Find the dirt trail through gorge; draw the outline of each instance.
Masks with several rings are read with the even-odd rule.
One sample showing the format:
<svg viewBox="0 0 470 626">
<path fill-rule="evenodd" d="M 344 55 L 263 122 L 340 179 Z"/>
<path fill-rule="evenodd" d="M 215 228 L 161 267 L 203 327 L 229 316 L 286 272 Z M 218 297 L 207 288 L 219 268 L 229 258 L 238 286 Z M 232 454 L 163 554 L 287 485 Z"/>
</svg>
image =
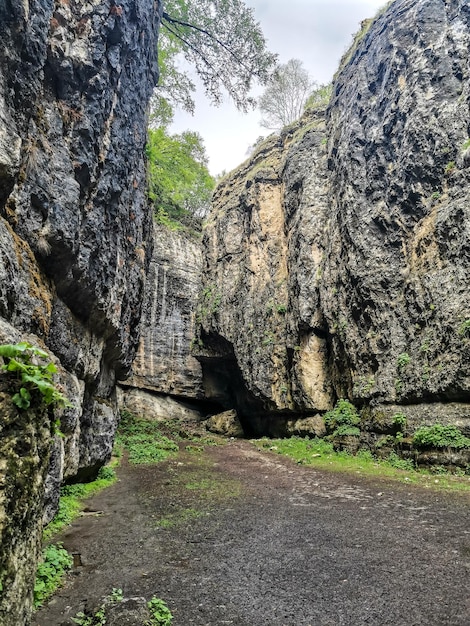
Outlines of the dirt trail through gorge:
<svg viewBox="0 0 470 626">
<path fill-rule="evenodd" d="M 125 596 L 162 597 L 174 614 L 174 626 L 292 626 L 427 625 L 466 626 L 470 625 L 470 496 L 466 495 L 447 495 L 387 481 L 318 471 L 273 454 L 260 452 L 247 441 L 231 441 L 227 445 L 214 447 L 185 446 L 179 457 L 154 466 L 130 466 L 124 461 L 118 471 L 119 481 L 88 501 L 88 510 L 59 537 L 69 551 L 80 554 L 81 562 L 68 577 L 67 582 L 51 602 L 35 614 L 34 626 L 69 625 L 75 613 L 95 607 L 114 588 L 122 588 Z"/>
</svg>

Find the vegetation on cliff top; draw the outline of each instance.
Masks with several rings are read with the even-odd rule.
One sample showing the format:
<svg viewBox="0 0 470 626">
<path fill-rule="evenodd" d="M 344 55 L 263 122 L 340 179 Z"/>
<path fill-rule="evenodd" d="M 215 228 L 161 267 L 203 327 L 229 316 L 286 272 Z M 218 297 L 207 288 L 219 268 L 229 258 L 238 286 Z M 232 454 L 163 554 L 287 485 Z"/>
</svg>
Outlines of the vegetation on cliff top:
<svg viewBox="0 0 470 626">
<path fill-rule="evenodd" d="M 149 131 L 147 146 L 149 198 L 154 208 L 156 221 L 173 229 L 185 227 L 200 231 L 202 219 L 208 211 L 215 182 L 207 167 L 207 156 L 201 137 L 196 132 L 186 131 L 180 134 L 170 134 L 166 128 L 162 127 Z"/>
<path fill-rule="evenodd" d="M 166 0 L 160 39 L 160 78 L 159 95 L 169 103 L 175 103 L 190 111 L 195 110 L 192 95 L 196 86 L 187 73 L 178 68 L 177 56 L 181 54 L 196 71 L 210 100 L 216 105 L 221 103 L 224 90 L 240 110 L 245 111 L 255 104 L 249 94 L 254 82 L 266 84 L 276 63 L 277 57 L 268 51 L 265 39 L 259 24 L 255 19 L 253 9 L 247 7 L 242 0 Z"/>
</svg>

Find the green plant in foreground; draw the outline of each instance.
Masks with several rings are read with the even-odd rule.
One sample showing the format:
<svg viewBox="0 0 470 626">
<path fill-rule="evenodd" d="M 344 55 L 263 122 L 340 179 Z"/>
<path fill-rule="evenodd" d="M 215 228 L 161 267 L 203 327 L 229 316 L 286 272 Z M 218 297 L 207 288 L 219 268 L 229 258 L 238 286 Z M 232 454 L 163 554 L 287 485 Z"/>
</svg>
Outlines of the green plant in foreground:
<svg viewBox="0 0 470 626">
<path fill-rule="evenodd" d="M 455 169 L 456 165 L 455 161 L 449 161 L 446 165 L 444 169 L 444 174 L 446 175 L 450 175 Z"/>
<path fill-rule="evenodd" d="M 152 616 L 150 621 L 147 626 L 171 626 L 173 620 L 173 616 L 164 601 L 156 597 L 152 597 L 152 599 L 148 603 L 148 607 Z"/>
<path fill-rule="evenodd" d="M 456 426 L 436 424 L 431 426 L 422 426 L 414 433 L 412 442 L 415 447 L 428 447 L 443 448 L 450 447 L 459 449 L 470 448 L 470 438 L 465 437 L 461 431 Z"/>
<path fill-rule="evenodd" d="M 68 400 L 58 389 L 53 381 L 53 375 L 57 372 L 57 368 L 49 359 L 49 355 L 44 351 L 26 342 L 21 342 L 17 344 L 8 344 L 0 345 L 0 356 L 6 361 L 0 368 L 4 371 L 17 376 L 18 389 L 11 399 L 15 405 L 24 410 L 29 408 L 33 400 L 34 393 L 38 392 L 41 400 L 45 405 L 70 406 Z"/>
<path fill-rule="evenodd" d="M 34 590 L 34 607 L 37 608 L 43 605 L 46 600 L 51 596 L 60 585 L 67 570 L 71 568 L 73 561 L 72 556 L 62 547 L 62 543 L 48 545 L 43 551 L 42 559 L 37 568 L 37 572 Z"/>
</svg>

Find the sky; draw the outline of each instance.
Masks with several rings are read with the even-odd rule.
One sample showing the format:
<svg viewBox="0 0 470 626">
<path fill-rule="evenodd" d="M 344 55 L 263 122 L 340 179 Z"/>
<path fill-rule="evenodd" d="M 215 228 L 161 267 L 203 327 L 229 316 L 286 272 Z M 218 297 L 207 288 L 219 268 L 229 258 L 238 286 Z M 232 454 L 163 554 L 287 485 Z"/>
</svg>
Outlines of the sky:
<svg viewBox="0 0 470 626">
<path fill-rule="evenodd" d="M 338 66 L 341 57 L 352 41 L 353 36 L 359 29 L 362 20 L 373 16 L 385 4 L 385 0 L 245 0 L 245 4 L 254 9 L 255 19 L 260 22 L 270 51 L 278 54 L 280 64 L 294 58 L 301 60 L 313 80 L 320 84 L 330 82 Z M 255 110 L 247 114 L 240 113 L 228 100 L 217 108 L 209 104 L 201 88 L 196 95 L 196 110 L 194 115 L 178 111 L 171 129 L 175 133 L 188 129 L 199 132 L 203 139 L 209 159 L 209 168 L 213 176 L 235 168 L 247 158 L 249 148 L 261 135 L 266 136 L 270 132 L 260 126 L 261 113 Z"/>
</svg>

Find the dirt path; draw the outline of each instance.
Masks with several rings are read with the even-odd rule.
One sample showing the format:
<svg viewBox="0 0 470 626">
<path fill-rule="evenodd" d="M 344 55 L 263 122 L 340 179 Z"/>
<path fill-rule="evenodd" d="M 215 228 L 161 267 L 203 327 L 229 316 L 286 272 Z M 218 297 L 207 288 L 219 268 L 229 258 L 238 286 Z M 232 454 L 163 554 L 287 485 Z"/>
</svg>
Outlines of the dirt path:
<svg viewBox="0 0 470 626">
<path fill-rule="evenodd" d="M 88 502 L 93 511 L 81 517 L 61 536 L 67 550 L 80 553 L 83 565 L 76 568 L 54 600 L 35 615 L 34 626 L 53 626 L 72 623 L 69 618 L 81 610 L 99 605 L 100 599 L 116 587 L 122 588 L 126 596 L 159 596 L 167 602 L 174 616 L 174 626 L 219 626 L 226 625 L 252 626 L 427 625 L 466 626 L 470 625 L 470 496 L 464 495 L 447 496 L 394 483 L 321 472 L 257 450 L 246 441 L 234 441 L 224 446 L 208 448 L 202 453 L 188 448 L 177 459 L 151 467 L 131 467 L 123 462 L 117 483 Z"/>
</svg>

